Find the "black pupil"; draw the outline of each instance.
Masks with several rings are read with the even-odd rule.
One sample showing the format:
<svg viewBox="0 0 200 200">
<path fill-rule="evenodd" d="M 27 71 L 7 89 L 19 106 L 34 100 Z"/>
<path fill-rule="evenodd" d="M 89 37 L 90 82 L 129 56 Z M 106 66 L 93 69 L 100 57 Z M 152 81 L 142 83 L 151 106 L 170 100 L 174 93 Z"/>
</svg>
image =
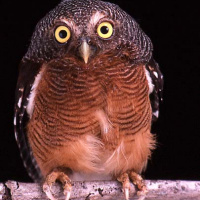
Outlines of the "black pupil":
<svg viewBox="0 0 200 200">
<path fill-rule="evenodd" d="M 109 32 L 109 28 L 106 26 L 102 26 L 101 29 L 101 33 L 103 34 L 107 34 Z"/>
<path fill-rule="evenodd" d="M 67 32 L 65 30 L 61 30 L 59 33 L 60 38 L 64 39 L 65 38 L 67 37 Z"/>
</svg>

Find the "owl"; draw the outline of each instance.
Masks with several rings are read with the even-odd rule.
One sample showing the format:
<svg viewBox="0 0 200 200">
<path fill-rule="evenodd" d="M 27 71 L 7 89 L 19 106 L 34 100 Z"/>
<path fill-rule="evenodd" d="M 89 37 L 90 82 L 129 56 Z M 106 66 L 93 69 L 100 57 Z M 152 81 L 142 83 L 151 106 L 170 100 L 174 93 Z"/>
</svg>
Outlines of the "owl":
<svg viewBox="0 0 200 200">
<path fill-rule="evenodd" d="M 63 0 L 38 23 L 33 34 L 30 45 L 20 64 L 19 75 L 16 90 L 15 114 L 14 118 L 15 134 L 24 164 L 30 176 L 34 181 L 43 183 L 43 190 L 49 199 L 55 199 L 51 192 L 51 186 L 57 181 L 61 182 L 67 200 L 69 200 L 72 187 L 72 181 L 83 180 L 117 180 L 122 183 L 122 187 L 125 194 L 125 198 L 129 199 L 130 182 L 134 183 L 137 187 L 140 194 L 145 194 L 147 189 L 140 174 L 144 171 L 156 143 L 155 138 L 151 133 L 151 123 L 158 118 L 159 110 L 159 103 L 162 98 L 163 82 L 163 77 L 158 65 L 152 57 L 153 48 L 150 39 L 141 29 L 137 22 L 124 11 L 114 4 L 97 0 Z"/>
</svg>

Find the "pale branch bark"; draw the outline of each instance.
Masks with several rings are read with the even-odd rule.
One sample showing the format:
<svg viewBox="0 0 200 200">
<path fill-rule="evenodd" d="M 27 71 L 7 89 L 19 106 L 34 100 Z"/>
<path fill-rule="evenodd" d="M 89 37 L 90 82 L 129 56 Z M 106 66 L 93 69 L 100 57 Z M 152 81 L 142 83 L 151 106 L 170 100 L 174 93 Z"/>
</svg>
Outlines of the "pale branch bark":
<svg viewBox="0 0 200 200">
<path fill-rule="evenodd" d="M 200 181 L 178 181 L 160 180 L 156 181 L 148 180 L 146 182 L 149 191 L 146 197 L 140 197 L 140 198 L 136 195 L 136 191 L 135 187 L 131 184 L 130 200 L 137 200 L 141 199 L 150 200 L 200 200 Z M 121 189 L 121 184 L 116 181 L 97 181 L 93 182 L 73 182 L 73 189 L 71 195 L 71 199 L 82 200 L 123 200 L 124 196 Z M 40 184 L 32 183 L 22 183 L 14 181 L 9 181 L 4 184 L 0 184 L 0 200 L 40 200 L 45 200 L 47 199 L 45 195 L 42 191 Z M 55 184 L 52 188 L 52 192 L 58 200 L 64 200 L 63 192 L 61 187 L 59 184 Z"/>
</svg>

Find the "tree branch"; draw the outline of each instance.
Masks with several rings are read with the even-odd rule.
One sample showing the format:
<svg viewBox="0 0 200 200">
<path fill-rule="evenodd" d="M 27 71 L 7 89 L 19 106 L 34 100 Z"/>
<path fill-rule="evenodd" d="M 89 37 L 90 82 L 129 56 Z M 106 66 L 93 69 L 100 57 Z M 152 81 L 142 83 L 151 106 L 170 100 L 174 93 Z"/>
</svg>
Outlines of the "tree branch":
<svg viewBox="0 0 200 200">
<path fill-rule="evenodd" d="M 146 182 L 149 191 L 145 199 L 146 200 L 184 200 L 200 200 L 200 181 L 170 181 L 160 180 L 156 181 L 148 180 Z M 82 200 L 115 200 L 123 200 L 124 198 L 123 192 L 121 190 L 121 184 L 115 181 L 97 181 L 93 182 L 73 182 L 73 189 L 71 195 L 71 199 Z M 15 200 L 37 200 L 41 199 L 43 200 L 47 199 L 45 195 L 42 191 L 40 184 L 32 183 L 22 183 L 14 181 L 9 181 L 4 184 L 0 184 L 0 200 L 10 199 Z M 59 184 L 55 184 L 52 188 L 52 192 L 55 197 L 60 200 L 64 200 L 63 192 L 61 187 Z M 131 184 L 130 200 L 138 200 L 135 187 Z M 139 199 L 144 199 L 143 197 Z M 8 196 L 11 195 L 11 198 Z"/>
</svg>

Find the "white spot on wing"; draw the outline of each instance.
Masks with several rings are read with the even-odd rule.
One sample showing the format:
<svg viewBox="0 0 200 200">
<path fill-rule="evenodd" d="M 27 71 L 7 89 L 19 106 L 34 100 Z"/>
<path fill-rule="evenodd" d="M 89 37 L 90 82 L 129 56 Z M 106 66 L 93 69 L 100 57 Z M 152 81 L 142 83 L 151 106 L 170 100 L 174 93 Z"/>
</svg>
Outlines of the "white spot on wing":
<svg viewBox="0 0 200 200">
<path fill-rule="evenodd" d="M 158 73 L 154 71 L 153 74 L 154 74 L 157 79 L 158 77 Z"/>
<path fill-rule="evenodd" d="M 20 97 L 18 101 L 18 106 L 20 109 L 22 102 L 22 97 Z"/>
<path fill-rule="evenodd" d="M 152 113 L 154 114 L 152 115 L 156 116 L 157 119 L 159 116 L 159 111 L 157 111 Z"/>
<path fill-rule="evenodd" d="M 151 94 L 153 92 L 154 86 L 152 82 L 152 80 L 150 76 L 149 71 L 145 69 L 146 77 L 148 82 L 149 88 L 149 94 Z"/>
<path fill-rule="evenodd" d="M 16 127 L 16 117 L 14 117 L 14 124 Z"/>
<path fill-rule="evenodd" d="M 15 138 L 17 142 L 17 143 L 20 147 L 19 141 L 18 143 L 18 139 L 17 132 L 15 132 Z"/>
<path fill-rule="evenodd" d="M 19 91 L 22 92 L 24 91 L 24 88 L 19 88 Z"/>
<path fill-rule="evenodd" d="M 28 114 L 29 114 L 29 116 L 31 119 L 34 108 L 34 101 L 36 93 L 36 90 L 39 83 L 41 79 L 43 72 L 43 70 L 41 70 L 39 74 L 36 76 L 35 80 L 31 89 L 31 92 L 29 96 L 29 101 L 26 109 Z"/>
</svg>

